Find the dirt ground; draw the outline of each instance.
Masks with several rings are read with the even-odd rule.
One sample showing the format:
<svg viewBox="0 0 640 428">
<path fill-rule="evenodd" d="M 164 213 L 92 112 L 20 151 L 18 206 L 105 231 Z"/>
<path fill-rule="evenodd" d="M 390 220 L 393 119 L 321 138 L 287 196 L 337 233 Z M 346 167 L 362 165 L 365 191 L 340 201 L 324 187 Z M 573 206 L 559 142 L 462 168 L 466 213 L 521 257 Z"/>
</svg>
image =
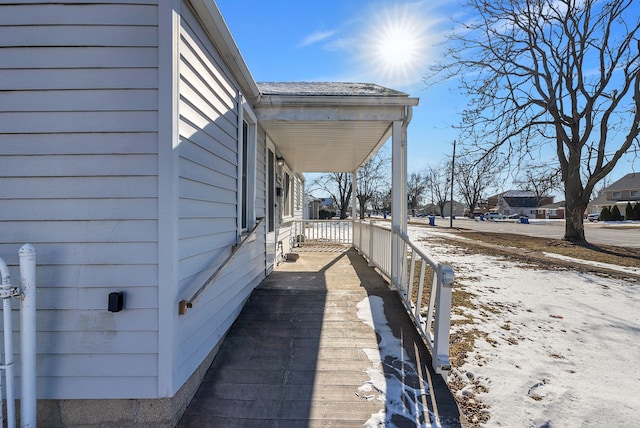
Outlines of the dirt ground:
<svg viewBox="0 0 640 428">
<path fill-rule="evenodd" d="M 627 248 L 599 245 L 590 245 L 580 246 L 558 239 L 541 238 L 512 234 L 479 232 L 464 230 L 451 231 L 446 231 L 458 236 L 456 238 L 432 237 L 428 241 L 440 241 L 462 249 L 467 253 L 492 255 L 523 262 L 532 269 L 573 270 L 624 279 L 628 281 L 640 281 L 640 275 L 629 274 L 588 264 L 592 261 L 614 265 L 640 268 L 640 248 Z M 469 423 L 468 427 L 481 427 L 488 419 L 486 406 L 472 395 L 463 396 L 455 393 L 465 387 L 466 383 L 458 379 L 455 371 L 450 374 L 448 383 L 458 401 L 459 406 Z M 452 366 L 457 368 L 463 365 L 467 357 L 472 354 L 475 340 L 483 334 L 476 329 L 456 328 L 456 324 L 464 321 L 452 321 L 450 356 Z M 473 294 L 468 292 L 463 286 L 457 287 L 452 299 L 453 313 L 462 313 L 465 307 L 490 311 L 500 311 L 500 307 L 478 308 L 474 302 Z M 554 253 L 585 261 L 580 263 L 547 257 L 544 253 Z"/>
</svg>

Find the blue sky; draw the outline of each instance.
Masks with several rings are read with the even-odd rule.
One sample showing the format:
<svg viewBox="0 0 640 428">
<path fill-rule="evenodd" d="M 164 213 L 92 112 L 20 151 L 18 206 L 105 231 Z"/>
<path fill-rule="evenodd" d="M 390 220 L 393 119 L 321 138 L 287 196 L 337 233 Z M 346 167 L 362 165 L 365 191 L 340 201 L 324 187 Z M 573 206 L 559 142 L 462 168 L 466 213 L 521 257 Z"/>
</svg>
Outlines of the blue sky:
<svg viewBox="0 0 640 428">
<path fill-rule="evenodd" d="M 453 140 L 457 138 L 457 132 L 453 127 L 459 120 L 459 114 L 465 106 L 465 100 L 456 93 L 455 84 L 427 87 L 422 81 L 430 63 L 440 55 L 440 46 L 446 33 L 454 27 L 450 17 L 460 12 L 458 2 L 449 0 L 410 1 L 406 0 L 312 0 L 308 1 L 292 0 L 216 0 L 218 6 L 253 76 L 256 81 L 335 81 L 375 83 L 405 92 L 420 99 L 420 104 L 414 108 L 413 118 L 408 131 L 408 172 L 417 172 L 429 166 L 435 166 L 451 153 Z M 632 170 L 632 162 L 622 160 L 610 176 L 611 183 Z M 512 187 L 508 180 L 505 184 L 505 191 Z"/>
<path fill-rule="evenodd" d="M 445 88 L 427 88 L 421 79 L 427 69 L 428 63 L 437 53 L 437 46 L 442 36 L 451 26 L 448 17 L 451 1 L 439 6 L 437 1 L 410 2 L 404 1 L 340 0 L 310 1 L 289 0 L 271 1 L 245 0 L 218 0 L 217 4 L 253 76 L 256 81 L 338 81 L 375 83 L 409 93 L 413 97 L 420 97 L 420 105 L 414 108 L 413 118 L 408 131 L 408 171 L 413 172 L 438 163 L 446 154 L 450 154 L 456 134 L 450 127 L 458 120 L 456 112 L 463 107 L 463 102 Z M 412 58 L 395 68 L 388 65 L 397 62 L 401 58 Z M 403 45 L 399 40 L 409 41 Z"/>
</svg>

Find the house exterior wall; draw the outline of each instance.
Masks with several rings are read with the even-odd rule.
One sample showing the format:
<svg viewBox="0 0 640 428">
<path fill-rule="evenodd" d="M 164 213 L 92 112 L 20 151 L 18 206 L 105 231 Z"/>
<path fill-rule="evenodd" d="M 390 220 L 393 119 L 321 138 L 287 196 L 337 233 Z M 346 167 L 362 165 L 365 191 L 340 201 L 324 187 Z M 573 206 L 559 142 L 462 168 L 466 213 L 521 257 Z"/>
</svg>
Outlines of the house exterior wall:
<svg viewBox="0 0 640 428">
<path fill-rule="evenodd" d="M 249 294 L 265 275 L 265 225 L 240 251 L 215 284 L 185 316 L 178 316 L 178 300 L 201 286 L 235 243 L 238 235 L 239 161 L 238 143 L 242 93 L 187 3 L 115 0 L 110 2 L 37 2 L 0 6 L 0 91 L 0 205 L 0 256 L 9 263 L 13 277 L 19 279 L 17 250 L 27 241 L 37 249 L 38 301 L 37 305 L 38 395 L 39 400 L 152 399 L 171 397 L 212 353 L 239 312 Z M 258 131 L 257 152 L 255 217 L 264 217 L 266 208 L 265 161 L 266 134 Z M 125 310 L 115 313 L 107 311 L 108 294 L 113 291 L 125 291 Z M 166 84 L 175 78 L 176 92 L 171 98 Z"/>
<path fill-rule="evenodd" d="M 38 270 L 37 319 L 38 398 L 81 398 L 156 397 L 158 389 L 158 280 L 157 85 L 157 6 L 152 4 L 118 2 L 41 4 L 33 2 L 0 6 L 0 45 L 3 49 L 0 61 L 0 168 L 1 230 L 0 255 L 12 265 L 12 275 L 17 279 L 17 251 L 24 242 L 33 243 L 37 251 Z M 107 312 L 108 292 L 125 290 L 125 310 L 118 313 Z"/>
<path fill-rule="evenodd" d="M 231 252 L 237 241 L 237 220 L 239 192 L 239 125 L 242 119 L 241 93 L 200 23 L 184 2 L 181 11 L 180 35 L 179 94 L 179 218 L 178 265 L 180 294 L 199 288 L 214 272 Z M 265 276 L 264 226 L 252 241 L 243 247 L 217 280 L 188 314 L 178 320 L 176 342 L 178 352 L 176 360 L 175 385 L 180 386 L 200 364 L 222 338 L 237 316 L 250 293 Z M 260 168 L 264 169 L 264 163 L 257 163 L 256 181 L 261 183 L 260 188 L 264 188 L 264 176 L 259 173 Z M 264 201 L 258 208 L 264 211 Z"/>
<path fill-rule="evenodd" d="M 627 202 L 630 201 L 636 201 L 640 200 L 640 189 L 628 189 L 624 190 L 606 191 L 606 199 L 614 203 L 621 201 Z"/>
<path fill-rule="evenodd" d="M 535 216 L 536 219 L 565 219 L 564 212 L 564 208 L 560 207 L 561 208 L 537 208 Z"/>
</svg>

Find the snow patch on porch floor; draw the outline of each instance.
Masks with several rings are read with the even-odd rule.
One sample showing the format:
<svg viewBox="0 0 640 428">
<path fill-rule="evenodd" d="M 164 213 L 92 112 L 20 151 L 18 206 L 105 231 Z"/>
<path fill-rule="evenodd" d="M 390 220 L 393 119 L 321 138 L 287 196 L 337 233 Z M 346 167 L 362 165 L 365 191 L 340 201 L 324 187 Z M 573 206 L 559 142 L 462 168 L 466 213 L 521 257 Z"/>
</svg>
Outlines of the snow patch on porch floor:
<svg viewBox="0 0 640 428">
<path fill-rule="evenodd" d="M 401 339 L 395 337 L 385 316 L 383 299 L 376 296 L 370 296 L 357 304 L 357 315 L 360 320 L 375 330 L 379 338 L 378 348 L 363 348 L 372 365 L 366 372 L 370 379 L 358 389 L 358 395 L 367 399 L 386 403 L 385 408 L 372 415 L 364 426 L 368 428 L 381 427 L 397 427 L 393 420 L 412 421 L 416 427 L 439 427 L 436 416 L 428 410 L 423 401 L 429 399 L 429 390 L 426 381 L 421 378 L 414 365 L 404 355 L 404 348 Z M 412 377 L 418 378 L 422 387 L 418 388 L 413 388 L 407 385 L 406 379 Z M 428 415 L 430 421 L 425 421 L 425 411 Z"/>
</svg>

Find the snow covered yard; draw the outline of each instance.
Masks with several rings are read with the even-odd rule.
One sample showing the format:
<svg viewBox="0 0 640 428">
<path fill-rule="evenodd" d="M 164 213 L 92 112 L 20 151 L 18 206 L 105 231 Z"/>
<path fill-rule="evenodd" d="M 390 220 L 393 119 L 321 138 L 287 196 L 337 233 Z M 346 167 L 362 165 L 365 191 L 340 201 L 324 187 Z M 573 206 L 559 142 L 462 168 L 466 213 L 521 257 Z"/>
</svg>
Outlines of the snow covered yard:
<svg viewBox="0 0 640 428">
<path fill-rule="evenodd" d="M 449 382 L 463 408 L 475 409 L 466 415 L 475 426 L 526 427 L 630 427 L 638 425 L 640 418 L 640 345 L 640 285 L 632 280 L 613 279 L 566 270 L 550 270 L 484 254 L 469 254 L 463 249 L 437 241 L 443 232 L 421 228 L 409 228 L 411 237 L 439 260 L 453 265 L 456 273 L 456 287 L 453 293 L 469 293 L 471 304 L 453 308 L 452 333 L 476 336 L 472 350 L 466 353 L 463 364 L 453 369 Z"/>
</svg>

